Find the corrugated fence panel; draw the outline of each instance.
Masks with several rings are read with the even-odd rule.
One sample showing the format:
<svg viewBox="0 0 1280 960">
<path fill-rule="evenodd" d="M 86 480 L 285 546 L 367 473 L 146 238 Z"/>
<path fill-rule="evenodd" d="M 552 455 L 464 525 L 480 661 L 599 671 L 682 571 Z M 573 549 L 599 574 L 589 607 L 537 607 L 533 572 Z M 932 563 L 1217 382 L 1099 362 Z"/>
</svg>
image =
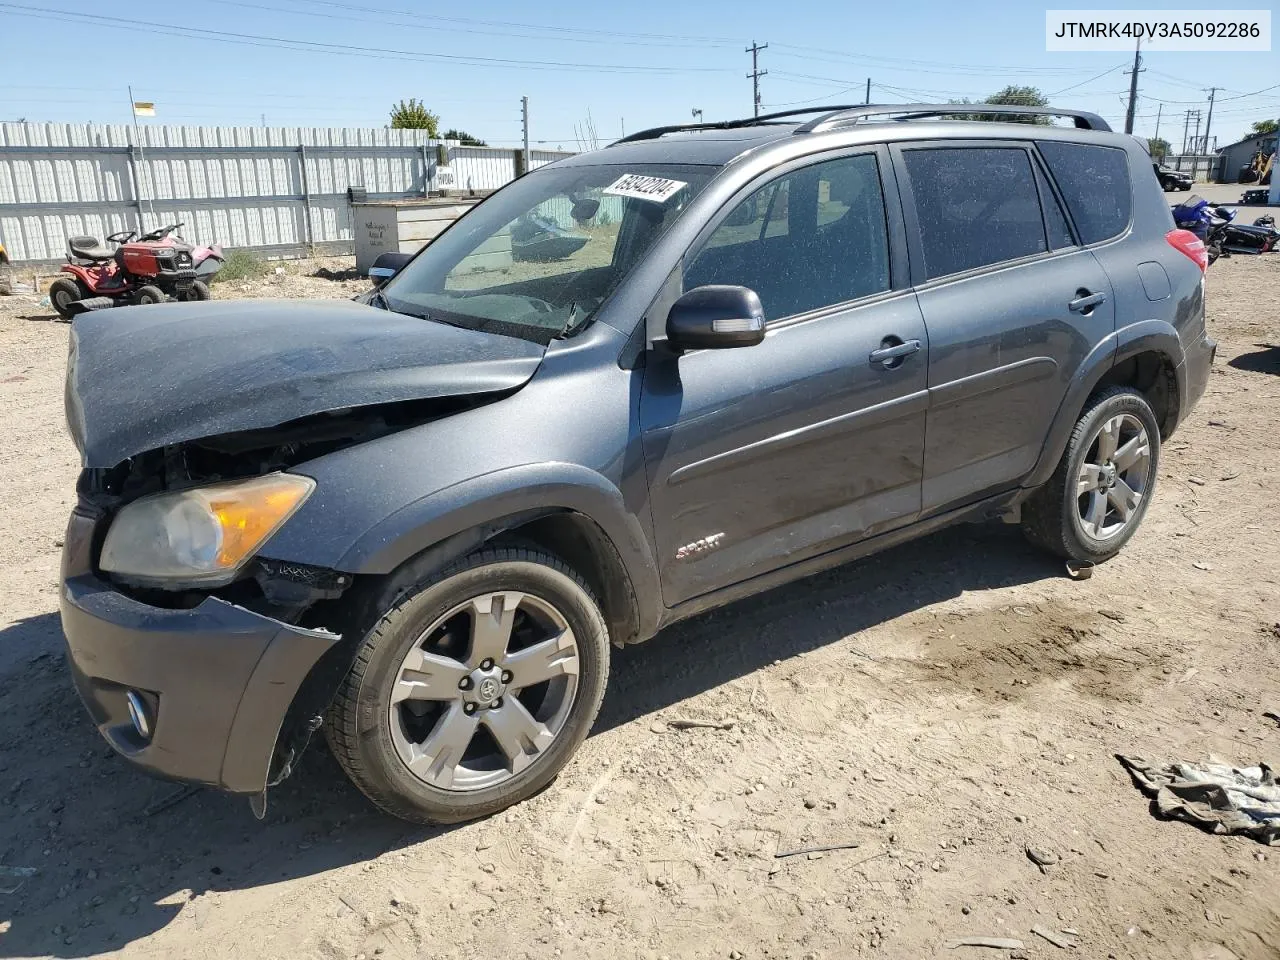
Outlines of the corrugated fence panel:
<svg viewBox="0 0 1280 960">
<path fill-rule="evenodd" d="M 565 157 L 571 156 L 574 154 L 558 151 L 550 151 L 531 149 L 529 159 L 529 168 L 534 169 Z"/>
<path fill-rule="evenodd" d="M 14 261 L 56 261 L 65 255 L 67 237 L 86 234 L 99 237 L 124 230 L 145 230 L 173 222 L 185 222 L 183 233 L 190 240 L 233 247 L 271 247 L 303 254 L 308 243 L 351 243 L 351 221 L 346 189 L 354 185 L 379 198 L 423 196 L 433 185 L 437 143 L 417 131 L 380 128 L 212 127 L 194 126 L 0 123 L 0 240 Z M 463 146 L 447 142 L 448 156 L 459 190 L 490 191 L 514 178 L 514 150 Z M 530 150 L 530 169 L 569 155 L 556 151 Z"/>
</svg>

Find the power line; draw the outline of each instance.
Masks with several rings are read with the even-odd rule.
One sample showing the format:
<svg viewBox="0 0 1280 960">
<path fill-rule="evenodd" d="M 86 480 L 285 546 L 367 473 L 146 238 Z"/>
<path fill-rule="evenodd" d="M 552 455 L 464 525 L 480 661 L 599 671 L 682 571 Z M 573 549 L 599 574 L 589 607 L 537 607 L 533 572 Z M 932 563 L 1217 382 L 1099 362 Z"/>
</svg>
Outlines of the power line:
<svg viewBox="0 0 1280 960">
<path fill-rule="evenodd" d="M 811 53 L 806 54 L 779 52 L 779 56 L 834 63 L 870 63 L 887 67 L 899 66 L 917 72 L 950 74 L 967 73 L 978 76 L 990 76 L 993 68 L 989 65 L 947 63 L 848 53 L 783 43 L 776 43 L 780 50 L 808 50 L 827 55 L 822 57 Z M 1000 67 L 1001 72 L 1011 74 L 1071 75 L 1086 72 L 1089 68 L 1067 67 Z"/>
<path fill-rule="evenodd" d="M 1057 91 L 1047 94 L 1048 97 L 1054 97 L 1082 86 L 1109 75 L 1124 68 L 1125 64 L 1119 64 L 1095 76 Z"/>
<path fill-rule="evenodd" d="M 101 15 L 49 9 L 1 2 L 0 9 L 15 11 L 17 15 L 66 22 L 80 22 L 120 29 L 245 45 L 379 59 L 393 59 L 430 62 L 437 61 L 469 65 L 496 67 L 517 67 L 525 69 L 556 69 L 592 72 L 624 73 L 723 72 L 722 68 L 603 64 L 589 64 L 559 61 L 526 60 L 436 53 L 336 44 L 194 27 L 182 27 Z"/>
<path fill-rule="evenodd" d="M 384 16 L 390 14 L 419 20 L 470 24 L 591 35 L 603 39 L 614 40 L 619 37 L 672 41 L 729 44 L 735 45 L 742 42 L 741 38 L 669 35 L 665 34 L 630 32 L 579 27 L 566 27 L 532 24 L 519 22 L 442 16 L 401 10 L 389 10 L 384 7 L 372 7 L 326 0 L 294 0 L 294 2 L 305 2 L 335 8 L 352 10 Z"/>
<path fill-rule="evenodd" d="M 708 45 L 737 44 L 737 40 L 640 34 L 614 34 L 588 29 L 549 27 L 507 22 L 438 16 L 317 0 L 292 0 L 361 14 L 376 14 L 381 21 L 389 16 L 426 22 L 419 23 L 393 22 L 393 26 L 412 29 L 541 40 L 559 40 L 568 42 L 600 44 L 606 36 L 611 43 L 651 47 L 702 47 Z M 368 23 L 368 16 L 340 16 L 328 11 L 310 10 L 282 10 L 278 7 L 238 0 L 205 0 L 224 5 L 277 13 L 283 12 L 328 20 L 341 19 L 350 22 Z M 565 36 L 523 32 L 519 30 L 566 31 Z M 452 26 L 448 24 L 474 24 L 478 26 Z M 587 35 L 575 36 L 570 34 L 579 32 Z"/>
</svg>

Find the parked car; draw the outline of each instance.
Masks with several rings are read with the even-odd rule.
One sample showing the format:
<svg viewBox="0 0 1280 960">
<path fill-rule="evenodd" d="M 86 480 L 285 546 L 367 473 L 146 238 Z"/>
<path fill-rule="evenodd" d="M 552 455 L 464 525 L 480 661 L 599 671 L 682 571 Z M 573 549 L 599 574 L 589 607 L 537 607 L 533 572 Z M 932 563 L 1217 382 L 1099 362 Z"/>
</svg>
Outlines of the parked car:
<svg viewBox="0 0 1280 960">
<path fill-rule="evenodd" d="M 1159 164 L 1153 164 L 1161 187 L 1167 192 L 1173 192 L 1190 190 L 1194 185 L 1194 179 L 1190 174 Z"/>
<path fill-rule="evenodd" d="M 67 419 L 84 462 L 63 554 L 62 616 L 74 680 L 101 734 L 127 759 L 152 772 L 256 797 L 288 775 L 312 732 L 322 727 L 341 766 L 378 807 L 410 821 L 455 822 L 493 813 L 546 787 L 588 734 L 605 692 L 611 646 L 641 642 L 675 621 L 965 520 L 1019 520 L 1031 541 L 1077 564 L 1107 561 L 1134 535 L 1156 491 L 1161 446 L 1202 396 L 1216 346 L 1204 329 L 1204 244 L 1175 226 L 1145 151 L 1092 114 L 1071 113 L 1077 128 L 945 119 L 966 105 L 802 110 L 731 122 L 653 129 L 534 170 L 482 201 L 412 259 L 392 255 L 393 278 L 355 302 L 239 301 L 128 307 L 75 319 L 67 380 Z M 573 203 L 584 244 L 570 259 L 513 259 L 511 224 Z M 1054 111 L 983 106 L 1011 117 Z"/>
</svg>

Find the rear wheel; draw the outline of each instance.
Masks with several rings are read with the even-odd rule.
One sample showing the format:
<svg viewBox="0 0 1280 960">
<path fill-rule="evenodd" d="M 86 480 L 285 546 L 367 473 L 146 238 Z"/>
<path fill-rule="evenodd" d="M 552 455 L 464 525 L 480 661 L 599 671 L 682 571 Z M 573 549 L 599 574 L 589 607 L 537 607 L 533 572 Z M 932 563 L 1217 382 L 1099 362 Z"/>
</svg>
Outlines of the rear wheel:
<svg viewBox="0 0 1280 960">
<path fill-rule="evenodd" d="M 84 298 L 85 292 L 77 280 L 71 277 L 57 277 L 51 284 L 49 292 L 50 304 L 62 319 L 70 319 L 72 315 L 69 310 L 70 304 Z"/>
<path fill-rule="evenodd" d="M 196 301 L 203 301 L 211 299 L 211 291 L 208 285 L 204 281 L 195 280 L 182 294 L 178 299 L 189 302 Z"/>
<path fill-rule="evenodd" d="M 1114 556 L 1137 531 L 1155 491 L 1161 437 L 1155 415 L 1144 397 L 1132 388 L 1115 386 L 1095 393 L 1079 418 L 1057 469 L 1047 484 L 1036 491 L 1023 506 L 1022 523 L 1025 534 L 1034 543 L 1073 562 L 1101 562 Z"/>
<path fill-rule="evenodd" d="M 534 795 L 551 781 L 585 739 L 603 699 L 608 666 L 607 626 L 585 583 L 559 559 L 533 549 L 487 548 L 416 584 L 392 604 L 362 641 L 352 668 L 327 714 L 326 734 L 336 758 L 360 790 L 387 813 L 415 822 L 453 823 L 486 816 Z"/>
<path fill-rule="evenodd" d="M 135 303 L 140 305 L 147 304 L 161 303 L 165 302 L 167 298 L 161 289 L 153 285 L 144 285 L 135 292 Z"/>
</svg>

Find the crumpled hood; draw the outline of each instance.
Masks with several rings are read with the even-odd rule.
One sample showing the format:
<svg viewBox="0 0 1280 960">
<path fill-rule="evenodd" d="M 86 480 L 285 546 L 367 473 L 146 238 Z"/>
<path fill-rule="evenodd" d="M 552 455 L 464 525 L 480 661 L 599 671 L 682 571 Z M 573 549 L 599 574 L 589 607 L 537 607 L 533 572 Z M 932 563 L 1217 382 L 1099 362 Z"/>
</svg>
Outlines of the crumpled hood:
<svg viewBox="0 0 1280 960">
<path fill-rule="evenodd" d="M 245 430 L 272 427 L 297 418 L 350 407 L 512 390 L 527 382 L 541 362 L 545 347 L 516 338 L 456 328 L 343 300 L 234 300 L 118 308 L 87 313 L 74 319 L 66 384 L 66 420 L 85 467 L 111 467 L 132 456 L 171 444 Z"/>
</svg>

